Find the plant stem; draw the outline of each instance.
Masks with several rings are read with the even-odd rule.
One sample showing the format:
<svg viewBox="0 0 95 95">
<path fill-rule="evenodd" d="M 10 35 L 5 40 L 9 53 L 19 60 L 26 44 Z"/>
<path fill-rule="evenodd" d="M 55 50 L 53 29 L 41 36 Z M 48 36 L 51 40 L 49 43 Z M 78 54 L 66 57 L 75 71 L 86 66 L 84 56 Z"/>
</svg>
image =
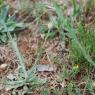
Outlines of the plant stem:
<svg viewBox="0 0 95 95">
<path fill-rule="evenodd" d="M 7 35 L 12 45 L 12 48 L 16 54 L 16 55 L 19 60 L 19 64 L 22 70 L 25 75 L 25 80 L 27 77 L 27 73 L 26 68 L 23 57 L 20 52 L 17 46 L 17 44 L 15 40 L 14 40 L 9 32 L 7 32 Z"/>
</svg>

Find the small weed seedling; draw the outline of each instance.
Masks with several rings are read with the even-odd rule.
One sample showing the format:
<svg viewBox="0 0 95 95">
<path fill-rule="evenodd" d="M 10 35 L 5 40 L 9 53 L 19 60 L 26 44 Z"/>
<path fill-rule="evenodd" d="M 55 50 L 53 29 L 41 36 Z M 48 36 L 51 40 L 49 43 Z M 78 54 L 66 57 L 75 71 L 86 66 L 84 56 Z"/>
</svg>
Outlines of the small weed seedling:
<svg viewBox="0 0 95 95">
<path fill-rule="evenodd" d="M 14 33 L 15 32 L 17 28 L 23 28 L 24 26 L 24 24 L 22 23 L 18 23 L 16 20 L 15 13 L 11 16 L 8 15 L 9 10 L 9 6 L 3 5 L 0 11 L 0 42 L 5 42 L 9 39 L 8 38 L 7 34 L 10 33 Z"/>
</svg>

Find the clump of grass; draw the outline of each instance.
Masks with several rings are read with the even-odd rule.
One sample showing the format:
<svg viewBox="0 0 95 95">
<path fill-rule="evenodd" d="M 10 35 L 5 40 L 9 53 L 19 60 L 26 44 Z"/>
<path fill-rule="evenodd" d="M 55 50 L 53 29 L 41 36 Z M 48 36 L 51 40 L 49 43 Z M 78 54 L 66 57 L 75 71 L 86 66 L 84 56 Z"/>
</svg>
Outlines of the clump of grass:
<svg viewBox="0 0 95 95">
<path fill-rule="evenodd" d="M 55 3 L 54 4 L 54 8 L 60 22 L 59 25 L 61 26 L 58 27 L 60 31 L 61 37 L 63 34 L 63 39 L 65 34 L 63 31 L 63 29 L 67 30 L 68 31 L 68 35 L 71 39 L 72 37 L 72 40 L 77 47 L 75 48 L 78 48 L 79 52 L 80 50 L 81 52 L 84 57 L 91 65 L 95 66 L 95 63 L 94 62 L 90 57 L 88 53 L 88 50 L 87 52 L 83 44 L 81 44 L 81 43 L 77 36 L 77 29 L 75 28 L 74 27 L 72 23 L 73 19 L 73 16 L 68 17 L 65 19 L 64 20 L 64 16 L 63 16 L 61 8 Z"/>
<path fill-rule="evenodd" d="M 0 42 L 5 42 L 3 43 L 7 42 L 8 39 L 7 34 L 7 33 L 11 32 L 9 33 L 14 34 L 14 29 L 15 31 L 19 28 L 24 28 L 25 25 L 22 23 L 21 22 L 19 23 L 16 21 L 15 12 L 14 13 L 12 16 L 9 16 L 9 11 L 10 7 L 5 5 L 3 5 L 0 11 Z"/>
<path fill-rule="evenodd" d="M 94 61 L 94 59 L 95 55 L 94 57 L 95 51 L 95 46 L 94 48 L 95 44 L 95 41 L 94 43 L 95 37 L 95 31 L 94 31 L 91 29 L 89 29 L 89 30 L 85 28 L 85 24 L 84 26 L 81 22 L 78 26 L 77 32 L 78 30 L 77 35 L 79 40 L 81 44 L 84 48 L 87 54 L 87 56 L 88 54 L 90 58 L 91 57 Z M 74 59 L 78 64 L 81 60 L 81 63 L 83 59 L 84 61 L 82 62 L 86 61 L 84 58 L 84 57 L 78 46 L 74 43 L 74 40 L 72 40 L 71 51 L 72 52 L 71 57 L 74 58 Z"/>
<path fill-rule="evenodd" d="M 26 66 L 24 62 L 24 59 L 19 50 L 17 44 L 15 32 L 17 28 L 25 28 L 26 26 L 24 23 L 18 22 L 15 20 L 15 14 L 12 16 L 8 17 L 9 8 L 10 8 L 9 6 L 5 5 L 1 8 L 0 21 L 0 40 L 4 42 L 6 42 L 5 38 L 6 39 L 7 39 L 11 46 L 17 57 L 19 61 L 18 66 L 18 75 L 15 76 L 13 73 L 14 78 L 12 79 L 6 79 L 5 83 L 4 83 L 8 88 L 8 90 L 13 89 L 15 89 L 19 87 L 24 86 L 30 84 L 28 85 L 32 85 L 32 88 L 36 86 L 41 84 L 41 83 L 46 81 L 44 80 L 42 80 L 42 81 L 38 78 L 36 74 L 36 69 L 34 65 L 30 70 L 26 70 Z"/>
<path fill-rule="evenodd" d="M 86 63 L 90 64 L 91 66 L 95 66 L 94 59 L 95 55 L 94 57 L 95 51 L 93 39 L 94 41 L 95 39 L 94 35 L 95 36 L 94 32 L 87 30 L 83 24 L 81 23 L 75 28 L 72 23 L 73 19 L 73 16 L 77 16 L 79 12 L 79 8 L 75 0 L 73 0 L 74 8 L 74 14 L 70 16 L 65 18 L 62 11 L 60 6 L 55 2 L 53 2 L 53 10 L 56 14 L 56 17 L 55 20 L 51 14 L 48 16 L 50 16 L 49 19 L 53 26 L 59 33 L 62 40 L 61 41 L 65 42 L 65 36 L 68 36 L 71 40 L 70 54 L 72 59 L 75 65 L 75 63 L 79 63 L 78 64 L 83 60 L 85 64 L 83 65 L 86 66 Z M 35 66 L 29 70 L 26 70 L 26 68 L 23 57 L 20 52 L 17 46 L 16 40 L 11 33 L 11 32 L 15 31 L 16 25 L 18 24 L 16 21 L 15 26 L 13 22 L 10 25 L 11 19 L 10 22 L 6 22 L 7 20 L 2 24 L 3 28 L 0 28 L 3 31 L 0 31 L 1 35 L 4 31 L 5 39 L 6 37 L 10 40 L 9 41 L 19 60 L 19 74 L 18 78 L 12 80 L 8 80 L 6 81 L 6 85 L 11 89 L 13 88 L 15 92 L 15 90 L 16 88 L 24 86 L 24 87 L 28 85 L 32 88 L 38 85 L 40 85 L 41 82 L 45 83 L 45 80 L 39 81 L 39 79 L 36 74 L 36 71 Z M 70 80 L 70 81 L 66 86 L 64 90 L 67 94 L 71 95 L 72 94 L 79 95 L 83 95 L 81 94 L 81 90 L 78 85 L 77 87 L 75 81 Z M 75 75 L 79 73 L 79 72 L 84 68 L 80 69 L 77 64 L 75 67 L 71 67 L 70 74 L 66 67 L 64 74 L 62 74 L 63 80 L 68 77 L 75 78 Z M 86 89 L 93 92 L 93 88 L 89 82 L 91 82 L 92 78 L 90 81 L 89 77 L 82 80 L 85 81 L 87 79 L 83 93 L 85 94 Z M 53 32 L 52 33 L 50 28 L 50 30 L 46 27 L 42 27 L 42 28 L 41 32 L 42 30 L 45 34 L 45 31 L 47 31 L 47 34 L 51 36 Z M 38 12 L 38 15 L 35 15 L 37 21 L 39 20 L 42 15 L 42 13 L 40 16 Z M 49 93 L 47 89 L 45 89 L 43 93 L 46 95 Z M 63 92 L 63 90 L 61 90 L 57 89 L 58 90 L 58 94 L 62 94 Z M 35 63 L 37 63 L 40 57 L 40 52 L 38 55 L 38 58 Z M 53 92 L 54 93 L 57 95 L 56 88 Z M 64 33 L 64 30 L 68 31 L 67 32 L 67 34 Z M 42 47 L 40 51 L 39 49 L 38 52 L 42 51 Z M 46 38 L 45 42 L 47 40 L 47 36 Z M 9 23 L 9 25 L 5 24 L 8 23 Z M 11 31 L 7 31 L 11 29 Z M 0 40 L 4 41 L 2 39 Z M 2 35 L 0 36 L 2 37 Z M 15 33 L 14 34 L 15 36 Z"/>
<path fill-rule="evenodd" d="M 71 43 L 71 47 L 70 50 L 72 53 L 70 57 L 75 59 L 72 60 L 74 61 L 73 64 L 77 63 L 75 62 L 76 60 L 78 65 L 76 65 L 71 69 L 69 75 L 70 73 L 72 78 L 73 76 L 73 78 L 80 72 L 82 72 L 80 71 L 84 69 L 82 67 L 80 70 L 80 68 L 79 61 L 80 63 L 81 65 L 82 63 L 80 61 L 84 60 L 83 61 L 84 66 L 82 65 L 81 66 L 86 68 L 88 62 L 88 65 L 95 67 L 94 57 L 93 56 L 95 52 L 94 46 L 94 42 L 93 42 L 95 39 L 94 35 L 95 35 L 93 31 L 91 31 L 87 30 L 83 24 L 79 22 L 79 25 L 77 24 L 79 26 L 75 27 L 74 28 L 72 21 L 73 23 L 73 18 L 75 17 L 72 17 L 77 15 L 71 15 L 70 17 L 66 17 L 66 20 L 64 17 L 62 13 L 62 11 L 60 7 L 60 6 L 55 3 L 54 2 L 54 6 L 53 6 L 57 15 L 58 19 L 60 22 L 58 28 L 58 30 L 63 30 L 63 29 L 67 30 L 68 34 L 68 37 L 71 38 L 70 45 Z M 74 83 L 70 82 L 67 86 L 68 87 L 66 87 L 68 91 L 66 91 L 70 94 L 75 94 L 82 95 L 81 90 L 80 88 L 76 86 L 76 83 Z M 90 92 L 90 88 L 87 88 L 86 85 L 88 85 L 88 82 L 87 84 L 86 82 L 85 86 L 84 90 L 89 89 Z M 65 35 L 66 34 L 62 31 L 60 31 L 60 35 L 62 36 L 61 33 L 64 35 Z M 69 88 L 73 88 L 75 89 L 70 89 L 69 91 Z M 74 11 L 75 11 L 74 13 L 76 12 L 76 8 Z M 84 75 L 86 76 L 90 75 L 88 74 L 89 75 Z M 86 91 L 82 92 L 85 93 L 85 92 Z M 94 92 L 93 90 L 91 91 Z M 63 39 L 64 37 L 63 35 Z M 91 88 L 93 89 L 93 87 Z M 90 82 L 89 84 L 90 85 Z"/>
<path fill-rule="evenodd" d="M 90 9 L 95 8 L 95 0 L 88 0 L 86 6 L 86 12 L 87 10 L 90 11 Z"/>
<path fill-rule="evenodd" d="M 2 6 L 4 1 L 2 0 L 0 0 L 0 8 Z"/>
</svg>

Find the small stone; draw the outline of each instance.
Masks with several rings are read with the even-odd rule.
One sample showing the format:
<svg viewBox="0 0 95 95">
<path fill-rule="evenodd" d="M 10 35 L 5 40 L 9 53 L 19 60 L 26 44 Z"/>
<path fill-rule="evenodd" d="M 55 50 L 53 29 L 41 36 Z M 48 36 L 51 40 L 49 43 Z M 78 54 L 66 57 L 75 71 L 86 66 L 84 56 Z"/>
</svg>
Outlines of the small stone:
<svg viewBox="0 0 95 95">
<path fill-rule="evenodd" d="M 42 72 L 47 71 L 51 72 L 49 71 L 55 71 L 56 70 L 56 66 L 54 65 L 52 65 L 48 64 L 50 65 L 39 64 L 38 66 L 37 64 L 37 71 Z"/>
<path fill-rule="evenodd" d="M 52 22 L 49 22 L 48 25 L 48 29 L 52 29 L 53 27 L 53 26 Z"/>
<path fill-rule="evenodd" d="M 8 79 L 12 80 L 16 78 L 16 76 L 10 73 L 7 77 Z"/>
<path fill-rule="evenodd" d="M 7 69 L 5 68 L 9 65 L 5 63 L 6 64 L 1 64 L 0 67 L 0 69 Z"/>
</svg>

